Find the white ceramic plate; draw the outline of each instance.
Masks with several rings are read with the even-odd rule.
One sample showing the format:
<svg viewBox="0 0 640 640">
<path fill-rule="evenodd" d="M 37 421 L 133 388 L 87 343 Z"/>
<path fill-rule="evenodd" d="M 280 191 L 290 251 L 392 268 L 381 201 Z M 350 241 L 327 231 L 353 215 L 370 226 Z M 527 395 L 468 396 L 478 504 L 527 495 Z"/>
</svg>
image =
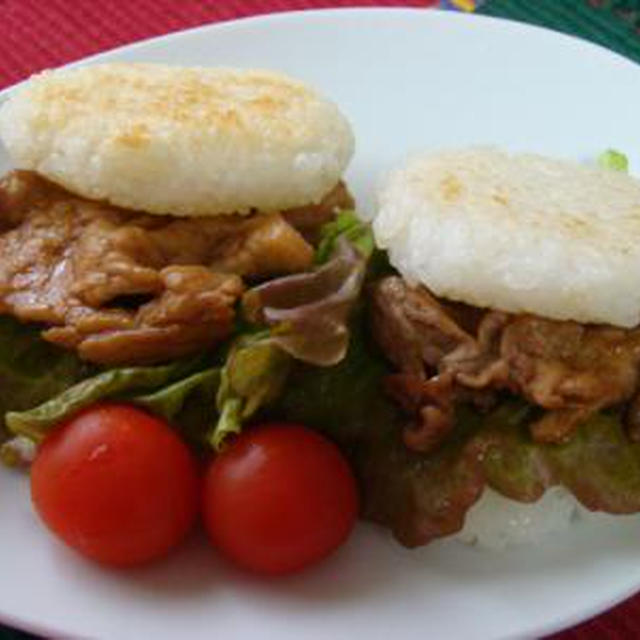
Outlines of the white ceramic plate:
<svg viewBox="0 0 640 640">
<path fill-rule="evenodd" d="M 410 552 L 396 545 L 385 532 L 362 524 L 345 548 L 320 568 L 305 575 L 273 582 L 247 578 L 220 562 L 198 536 L 167 561 L 149 569 L 127 573 L 109 573 L 83 561 L 61 546 L 40 527 L 31 510 L 26 479 L 0 469 L 0 618 L 50 635 L 125 639 L 225 638 L 335 640 L 351 638 L 384 639 L 391 637 L 465 639 L 537 636 L 593 615 L 640 588 L 640 519 L 634 518 L 607 519 L 578 525 L 543 546 L 498 553 L 476 551 L 453 542 L 441 542 Z M 431 11 L 378 9 L 283 14 L 202 28 L 131 46 L 90 60 L 129 60 L 211 65 L 263 66 L 284 70 L 311 82 L 339 103 L 354 124 L 358 150 L 348 178 L 362 206 L 369 209 L 375 177 L 413 148 L 480 143 L 586 159 L 611 146 L 627 151 L 640 173 L 637 114 L 640 103 L 640 67 L 602 49 L 552 32 L 505 21 Z"/>
</svg>

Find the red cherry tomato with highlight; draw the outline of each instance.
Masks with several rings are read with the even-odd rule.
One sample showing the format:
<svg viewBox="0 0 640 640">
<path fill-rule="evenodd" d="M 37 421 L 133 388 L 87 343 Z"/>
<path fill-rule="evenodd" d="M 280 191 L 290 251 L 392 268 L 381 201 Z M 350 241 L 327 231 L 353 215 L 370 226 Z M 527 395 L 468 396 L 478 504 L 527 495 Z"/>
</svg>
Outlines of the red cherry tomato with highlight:
<svg viewBox="0 0 640 640">
<path fill-rule="evenodd" d="M 183 539 L 194 523 L 198 511 L 199 483 L 196 465 L 186 446 L 164 421 L 132 406 L 112 404 L 99 404 L 84 410 L 56 428 L 40 446 L 31 470 L 31 494 L 36 510 L 48 528 L 72 548 L 101 563 L 117 566 L 137 565 L 164 556 Z"/>
<path fill-rule="evenodd" d="M 324 558 L 345 541 L 354 525 L 359 510 L 356 484 L 349 466 L 335 445 L 317 433 L 300 425 L 284 424 L 266 424 L 245 430 L 231 446 L 211 462 L 205 479 L 203 493 L 203 512 L 205 524 L 212 544 L 237 564 L 252 571 L 272 575 L 290 573 L 304 568 Z"/>
</svg>

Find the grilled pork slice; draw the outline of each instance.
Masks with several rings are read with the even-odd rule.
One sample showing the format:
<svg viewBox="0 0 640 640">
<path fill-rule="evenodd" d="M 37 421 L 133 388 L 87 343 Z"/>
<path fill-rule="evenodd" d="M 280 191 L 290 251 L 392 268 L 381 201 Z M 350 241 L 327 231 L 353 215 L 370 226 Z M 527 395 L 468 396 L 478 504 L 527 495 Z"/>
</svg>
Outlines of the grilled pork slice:
<svg viewBox="0 0 640 640">
<path fill-rule="evenodd" d="M 244 279 L 262 279 L 274 275 L 303 271 L 311 265 L 314 249 L 284 216 L 277 212 L 245 216 L 185 217 L 181 218 L 137 213 L 77 197 L 30 172 L 12 172 L 0 184 L 0 313 L 11 314 L 23 321 L 42 323 L 44 339 L 78 351 L 81 358 L 100 363 L 146 363 L 167 360 L 214 344 L 230 335 L 234 314 L 234 304 L 245 288 Z M 340 185 L 319 204 L 297 210 L 293 216 L 304 220 L 304 233 L 310 233 L 332 215 L 338 203 L 351 203 L 345 189 Z"/>
<path fill-rule="evenodd" d="M 480 408 L 492 406 L 497 392 L 508 391 L 547 411 L 530 426 L 533 440 L 544 442 L 562 442 L 571 437 L 577 426 L 596 411 L 631 400 L 638 404 L 638 368 L 640 364 L 640 328 L 628 329 L 552 320 L 529 314 L 510 314 L 439 300 L 423 286 L 411 287 L 399 277 L 391 276 L 376 283 L 372 290 L 374 331 L 378 342 L 399 371 L 388 379 L 388 390 L 413 417 L 405 432 L 405 443 L 413 449 L 428 451 L 438 446 L 453 429 L 455 402 L 471 402 Z"/>
</svg>

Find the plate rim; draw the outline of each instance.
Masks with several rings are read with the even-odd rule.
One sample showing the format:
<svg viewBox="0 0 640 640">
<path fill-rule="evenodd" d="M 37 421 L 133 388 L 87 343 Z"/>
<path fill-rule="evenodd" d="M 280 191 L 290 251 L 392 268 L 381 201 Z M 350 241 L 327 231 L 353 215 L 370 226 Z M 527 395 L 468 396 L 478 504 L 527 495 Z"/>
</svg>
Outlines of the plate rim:
<svg viewBox="0 0 640 640">
<path fill-rule="evenodd" d="M 285 9 L 210 22 L 193 27 L 188 27 L 137 40 L 82 57 L 57 66 L 43 68 L 39 71 L 35 71 L 32 75 L 48 70 L 70 68 L 100 61 L 100 59 L 127 50 L 132 50 L 160 41 L 170 41 L 206 30 L 224 30 L 246 25 L 252 22 L 276 22 L 309 17 L 313 19 L 319 16 L 369 14 L 410 14 L 429 19 L 439 19 L 474 23 L 479 21 L 488 24 L 508 24 L 510 29 L 518 29 L 525 32 L 537 31 L 580 47 L 587 47 L 619 62 L 640 69 L 640 64 L 629 58 L 600 44 L 563 31 L 556 30 L 545 26 L 524 22 L 514 19 L 434 7 L 371 6 L 333 7 L 289 10 Z M 0 89 L 0 106 L 10 93 L 28 81 L 29 77 Z"/>
<path fill-rule="evenodd" d="M 244 27 L 253 23 L 285 23 L 291 20 L 313 20 L 326 17 L 339 19 L 342 15 L 375 14 L 414 15 L 427 20 L 457 21 L 471 24 L 481 22 L 494 28 L 508 24 L 510 29 L 526 33 L 536 32 L 578 48 L 587 48 L 612 61 L 640 72 L 640 64 L 623 55 L 604 46 L 571 34 L 540 25 L 526 23 L 510 18 L 454 11 L 432 7 L 418 7 L 356 6 L 289 10 L 285 9 L 210 22 L 198 26 L 181 29 L 120 45 L 47 69 L 60 68 L 71 68 L 89 64 L 100 63 L 102 59 L 125 52 L 134 52 L 138 49 L 161 41 L 168 42 L 170 47 L 176 41 L 194 34 L 209 31 L 231 30 Z M 640 582 L 634 586 L 622 589 L 603 602 L 567 616 L 559 615 L 553 620 L 529 628 L 524 637 L 521 633 L 503 638 L 539 637 L 565 630 L 586 622 L 611 609 L 640 591 Z M 63 637 L 76 640 L 80 637 L 57 625 L 42 624 L 0 610 L 0 622 L 15 629 L 44 636 Z M 9 95 L 27 82 L 28 77 L 0 90 L 0 106 Z"/>
</svg>

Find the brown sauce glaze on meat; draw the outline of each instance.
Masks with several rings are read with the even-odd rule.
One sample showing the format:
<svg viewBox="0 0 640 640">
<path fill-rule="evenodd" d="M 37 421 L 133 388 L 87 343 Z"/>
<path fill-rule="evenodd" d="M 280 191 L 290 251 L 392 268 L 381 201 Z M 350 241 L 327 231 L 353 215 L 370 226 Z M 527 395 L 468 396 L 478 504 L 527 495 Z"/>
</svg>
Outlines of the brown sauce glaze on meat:
<svg viewBox="0 0 640 640">
<path fill-rule="evenodd" d="M 230 335 L 234 316 L 234 305 L 245 289 L 244 281 L 306 270 L 312 263 L 313 247 L 283 214 L 272 212 L 243 216 L 231 215 L 183 218 L 142 214 L 79 198 L 29 172 L 14 171 L 0 181 L 0 313 L 13 315 L 24 322 L 42 323 L 44 339 L 77 351 L 82 358 L 104 364 L 137 364 L 163 361 L 210 346 Z M 344 198 L 340 184 L 320 205 L 296 216 L 304 218 L 304 232 L 309 234 L 318 227 Z"/>
<path fill-rule="evenodd" d="M 560 443 L 569 439 L 579 424 L 596 411 L 632 400 L 628 414 L 632 435 L 638 437 L 640 427 L 638 391 L 640 358 L 640 329 L 625 330 L 603 325 L 586 325 L 569 321 L 554 321 L 531 315 L 520 315 L 472 308 L 465 312 L 462 305 L 439 300 L 423 287 L 409 287 L 401 278 L 392 276 L 375 283 L 372 288 L 373 328 L 377 340 L 399 373 L 389 377 L 388 387 L 392 394 L 414 418 L 405 433 L 405 443 L 415 450 L 430 451 L 441 443 L 453 427 L 455 402 L 472 402 L 481 407 L 492 405 L 496 392 L 507 391 L 522 396 L 532 403 L 548 411 L 530 426 L 535 441 Z"/>
</svg>

